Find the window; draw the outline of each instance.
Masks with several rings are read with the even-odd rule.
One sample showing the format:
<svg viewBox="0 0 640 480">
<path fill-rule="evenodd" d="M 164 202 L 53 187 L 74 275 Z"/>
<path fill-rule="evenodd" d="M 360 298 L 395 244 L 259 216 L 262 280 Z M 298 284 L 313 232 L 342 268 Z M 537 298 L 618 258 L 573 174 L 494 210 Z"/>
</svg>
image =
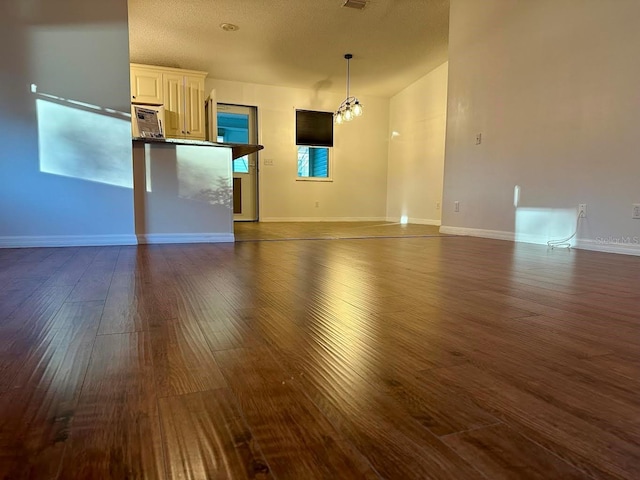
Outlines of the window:
<svg viewBox="0 0 640 480">
<path fill-rule="evenodd" d="M 298 177 L 307 178 L 329 178 L 329 148 L 324 147 L 298 146 Z"/>
<path fill-rule="evenodd" d="M 222 112 L 217 112 L 217 118 L 218 130 L 217 141 L 221 142 L 238 143 L 249 143 L 249 115 L 245 114 Z M 233 160 L 233 173 L 249 173 L 248 156 L 244 156 L 237 159 Z"/>
<path fill-rule="evenodd" d="M 321 180 L 330 180 L 330 149 L 333 145 L 333 113 L 303 110 L 296 110 L 296 130 L 297 160 L 297 173 L 298 179 Z"/>
</svg>

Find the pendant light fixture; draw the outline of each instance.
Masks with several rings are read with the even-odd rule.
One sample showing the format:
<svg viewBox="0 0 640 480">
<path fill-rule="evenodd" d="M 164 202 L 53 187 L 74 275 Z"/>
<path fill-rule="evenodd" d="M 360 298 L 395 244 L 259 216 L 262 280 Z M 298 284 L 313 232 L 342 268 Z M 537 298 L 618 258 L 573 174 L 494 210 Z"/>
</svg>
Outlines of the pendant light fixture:
<svg viewBox="0 0 640 480">
<path fill-rule="evenodd" d="M 353 96 L 350 96 L 350 61 L 353 56 L 352 54 L 345 54 L 344 57 L 347 61 L 347 94 L 345 100 L 340 105 L 334 116 L 336 124 L 340 124 L 346 121 L 350 121 L 355 117 L 362 115 L 363 110 L 362 106 L 357 98 Z"/>
</svg>

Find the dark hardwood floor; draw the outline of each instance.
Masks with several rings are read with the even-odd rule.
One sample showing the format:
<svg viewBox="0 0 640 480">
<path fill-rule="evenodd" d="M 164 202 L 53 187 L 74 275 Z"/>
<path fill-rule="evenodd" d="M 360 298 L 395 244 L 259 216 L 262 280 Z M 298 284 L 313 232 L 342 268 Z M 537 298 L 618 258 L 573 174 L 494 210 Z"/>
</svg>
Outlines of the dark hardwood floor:
<svg viewBox="0 0 640 480">
<path fill-rule="evenodd" d="M 0 479 L 369 479 L 638 479 L 640 467 L 640 258 L 464 237 L 437 237 L 278 241 L 219 244 L 0 250 Z"/>
</svg>

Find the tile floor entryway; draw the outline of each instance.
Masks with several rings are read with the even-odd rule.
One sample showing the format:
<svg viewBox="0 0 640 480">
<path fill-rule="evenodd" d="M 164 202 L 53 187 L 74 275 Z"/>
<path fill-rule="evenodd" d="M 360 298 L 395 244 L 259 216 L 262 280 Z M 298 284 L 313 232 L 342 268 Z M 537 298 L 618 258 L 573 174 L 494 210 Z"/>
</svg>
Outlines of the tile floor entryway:
<svg viewBox="0 0 640 480">
<path fill-rule="evenodd" d="M 413 224 L 404 224 L 388 222 L 374 221 L 370 222 L 234 222 L 235 241 L 291 240 L 296 239 L 338 239 L 361 238 L 374 238 L 421 237 L 444 236 L 440 234 L 438 226 Z"/>
</svg>

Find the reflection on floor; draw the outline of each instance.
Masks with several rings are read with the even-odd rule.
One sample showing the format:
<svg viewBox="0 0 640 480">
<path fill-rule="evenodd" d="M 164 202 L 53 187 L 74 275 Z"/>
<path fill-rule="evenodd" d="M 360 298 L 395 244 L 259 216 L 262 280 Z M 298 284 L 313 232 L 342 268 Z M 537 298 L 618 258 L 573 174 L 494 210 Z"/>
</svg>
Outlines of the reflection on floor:
<svg viewBox="0 0 640 480">
<path fill-rule="evenodd" d="M 640 258 L 462 236 L 92 247 L 0 249 L 0 480 L 155 479 L 313 480 L 637 480 L 640 469 L 640 297 L 638 290 Z"/>
<path fill-rule="evenodd" d="M 281 240 L 304 239 L 338 239 L 384 237 L 388 238 L 407 237 L 419 237 L 442 236 L 439 232 L 439 227 L 430 225 L 407 224 L 373 221 L 375 222 L 235 222 L 234 227 L 236 241 Z"/>
</svg>

